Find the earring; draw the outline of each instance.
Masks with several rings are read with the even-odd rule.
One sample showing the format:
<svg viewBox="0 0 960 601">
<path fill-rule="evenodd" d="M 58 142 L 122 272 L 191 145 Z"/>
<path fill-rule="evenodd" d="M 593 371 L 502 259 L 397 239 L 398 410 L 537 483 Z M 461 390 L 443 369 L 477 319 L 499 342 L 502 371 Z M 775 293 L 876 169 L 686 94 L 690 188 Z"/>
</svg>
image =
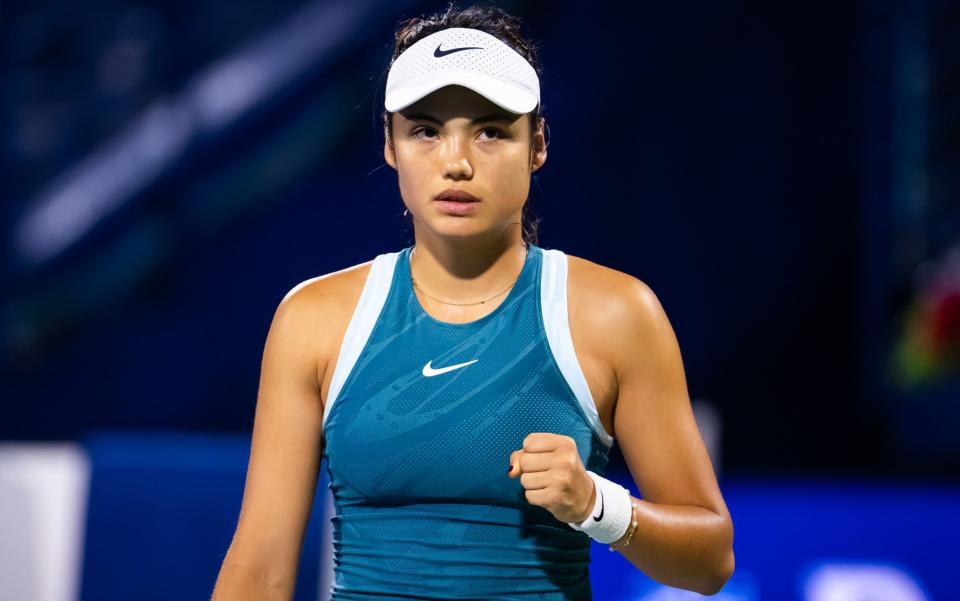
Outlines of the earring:
<svg viewBox="0 0 960 601">
<path fill-rule="evenodd" d="M 409 213 L 408 209 L 405 208 L 404 212 L 403 213 L 404 216 L 407 216 Z"/>
</svg>

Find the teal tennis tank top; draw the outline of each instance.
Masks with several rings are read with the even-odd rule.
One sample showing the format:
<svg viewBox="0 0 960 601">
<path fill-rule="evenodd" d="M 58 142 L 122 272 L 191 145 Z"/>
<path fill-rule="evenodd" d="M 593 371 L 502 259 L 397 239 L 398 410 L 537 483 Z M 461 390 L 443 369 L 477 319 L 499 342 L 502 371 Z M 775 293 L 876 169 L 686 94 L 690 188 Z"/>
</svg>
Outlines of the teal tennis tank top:
<svg viewBox="0 0 960 601">
<path fill-rule="evenodd" d="M 546 250 L 530 244 L 519 278 L 504 300 L 488 315 L 468 323 L 446 323 L 426 314 L 414 292 L 409 267 L 410 247 L 375 257 L 341 345 L 324 410 L 325 456 L 333 500 L 332 531 L 333 565 L 332 600 L 457 599 L 590 600 L 590 538 L 555 518 L 549 511 L 527 501 L 520 479 L 508 478 L 509 458 L 531 432 L 550 432 L 573 438 L 586 469 L 604 475 L 613 438 L 605 431 L 573 348 L 567 313 L 567 256 L 559 250 Z"/>
</svg>

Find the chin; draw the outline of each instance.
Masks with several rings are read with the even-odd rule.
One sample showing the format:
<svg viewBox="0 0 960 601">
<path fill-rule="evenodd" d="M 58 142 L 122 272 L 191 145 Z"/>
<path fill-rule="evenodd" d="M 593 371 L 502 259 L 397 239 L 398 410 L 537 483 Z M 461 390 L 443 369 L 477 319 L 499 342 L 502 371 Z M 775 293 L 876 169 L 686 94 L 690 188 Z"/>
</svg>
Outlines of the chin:
<svg viewBox="0 0 960 601">
<path fill-rule="evenodd" d="M 448 238 L 470 238 L 485 235 L 491 230 L 484 226 L 477 220 L 472 218 L 456 217 L 445 217 L 432 220 L 427 227 L 437 236 Z"/>
</svg>

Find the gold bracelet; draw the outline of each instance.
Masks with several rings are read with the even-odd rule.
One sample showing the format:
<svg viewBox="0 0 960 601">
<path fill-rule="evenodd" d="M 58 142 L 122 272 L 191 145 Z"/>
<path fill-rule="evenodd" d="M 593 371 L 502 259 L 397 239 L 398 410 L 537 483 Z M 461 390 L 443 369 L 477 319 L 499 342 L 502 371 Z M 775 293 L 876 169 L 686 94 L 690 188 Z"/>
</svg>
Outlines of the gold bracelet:
<svg viewBox="0 0 960 601">
<path fill-rule="evenodd" d="M 622 542 L 611 543 L 607 549 L 611 552 L 629 546 L 629 545 L 638 525 L 638 506 L 635 500 L 631 499 L 631 522 L 624 537 L 622 537 Z"/>
<path fill-rule="evenodd" d="M 631 525 L 622 543 L 617 544 L 618 549 L 629 546 L 638 526 L 638 505 L 635 500 L 631 500 Z"/>
</svg>

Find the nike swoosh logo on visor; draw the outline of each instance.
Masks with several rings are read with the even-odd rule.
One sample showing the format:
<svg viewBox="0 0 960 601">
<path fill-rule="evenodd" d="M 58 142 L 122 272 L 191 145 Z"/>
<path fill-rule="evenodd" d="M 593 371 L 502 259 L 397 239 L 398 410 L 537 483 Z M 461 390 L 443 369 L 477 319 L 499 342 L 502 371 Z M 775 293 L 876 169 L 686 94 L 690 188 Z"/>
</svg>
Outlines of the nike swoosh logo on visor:
<svg viewBox="0 0 960 601">
<path fill-rule="evenodd" d="M 484 49 L 481 47 L 467 47 L 455 48 L 447 50 L 441 50 L 440 46 L 443 44 L 439 44 L 435 50 L 434 55 L 436 57 L 442 57 L 456 52 L 473 49 Z"/>
<path fill-rule="evenodd" d="M 478 358 L 470 361 L 462 363 L 441 368 L 435 368 L 431 367 L 432 360 L 430 361 L 423 367 L 422 372 L 423 376 L 430 377 L 442 374 L 467 366 L 479 360 Z"/>
</svg>

